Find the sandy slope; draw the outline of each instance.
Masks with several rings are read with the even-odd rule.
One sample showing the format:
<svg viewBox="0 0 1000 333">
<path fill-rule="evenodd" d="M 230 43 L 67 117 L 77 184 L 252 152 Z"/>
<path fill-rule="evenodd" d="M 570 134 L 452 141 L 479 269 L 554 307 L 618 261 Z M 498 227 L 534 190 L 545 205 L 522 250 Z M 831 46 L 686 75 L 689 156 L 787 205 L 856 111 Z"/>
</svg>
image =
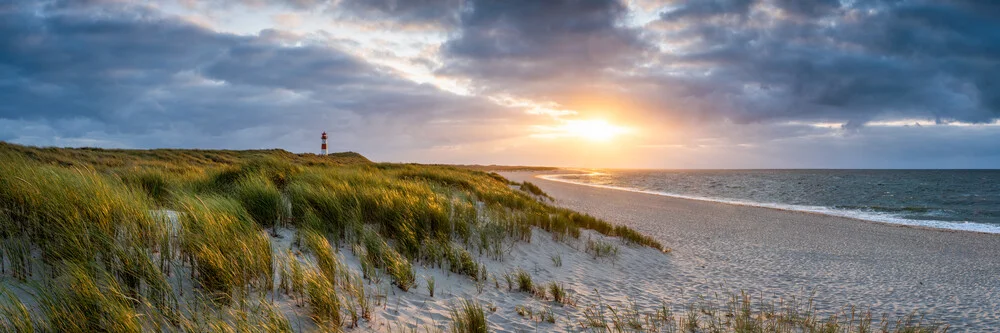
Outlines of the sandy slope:
<svg viewBox="0 0 1000 333">
<path fill-rule="evenodd" d="M 681 301 L 693 294 L 715 292 L 721 283 L 729 289 L 742 288 L 787 295 L 789 291 L 813 292 L 820 308 L 830 308 L 849 303 L 872 306 L 875 312 L 901 313 L 915 309 L 928 314 L 927 318 L 950 322 L 954 331 L 990 331 L 1000 328 L 1000 235 L 920 229 L 813 214 L 681 199 L 556 182 L 534 177 L 536 173 L 512 172 L 502 174 L 514 181 L 531 181 L 555 198 L 557 205 L 588 213 L 615 223 L 625 224 L 658 239 L 675 250 L 668 264 L 644 271 L 646 279 L 655 279 L 646 287 L 669 291 L 671 301 Z"/>
<path fill-rule="evenodd" d="M 656 278 L 642 272 L 652 267 L 657 271 L 669 271 L 669 255 L 650 248 L 621 245 L 618 239 L 607 237 L 591 231 L 583 231 L 580 239 L 553 240 L 551 233 L 535 228 L 530 243 L 510 242 L 510 251 L 499 261 L 483 256 L 476 257 L 487 266 L 490 278 L 480 291 L 475 282 L 468 277 L 452 273 L 443 268 L 414 265 L 419 285 L 405 292 L 391 285 L 389 276 L 382 277 L 379 282 L 365 281 L 366 293 L 385 295 L 384 301 L 376 307 L 372 321 L 360 321 L 360 327 L 349 331 L 392 332 L 409 331 L 414 328 L 419 332 L 447 331 L 451 322 L 450 313 L 456 303 L 464 299 L 473 299 L 483 304 L 492 332 L 568 332 L 579 331 L 583 313 L 589 306 L 603 304 L 619 305 L 632 300 L 638 305 L 651 308 L 661 304 L 666 295 L 656 287 Z M 509 289 L 502 275 L 518 269 L 528 271 L 537 284 L 560 283 L 571 293 L 575 305 L 562 305 L 549 299 L 540 299 L 527 293 Z M 303 299 L 295 299 L 281 293 L 273 292 L 268 294 L 290 322 L 294 330 L 301 332 L 320 331 L 309 317 L 309 310 Z M 312 256 L 301 251 L 294 243 L 297 229 L 279 228 L 276 235 L 271 235 L 271 246 L 277 260 L 286 260 L 282 256 L 290 250 L 303 262 L 316 263 Z M 584 251 L 586 240 L 603 241 L 618 245 L 619 254 L 612 258 L 595 258 Z M 337 247 L 339 259 L 355 274 L 361 274 L 361 263 L 348 246 Z M 191 272 L 183 266 L 171 281 L 175 289 L 191 295 L 192 282 L 187 278 Z M 555 318 L 555 323 L 546 322 L 538 317 L 528 318 L 517 313 L 517 306 L 529 308 L 536 312 L 551 310 Z M 434 298 L 429 295 L 426 283 L 430 277 L 436 282 Z M 178 224 L 177 212 L 165 211 L 166 215 L 174 226 Z M 553 256 L 560 257 L 561 266 L 554 265 Z"/>
<path fill-rule="evenodd" d="M 473 299 L 484 305 L 491 331 L 499 332 L 581 332 L 580 324 L 588 307 L 606 304 L 620 306 L 632 301 L 641 308 L 655 308 L 668 298 L 668 291 L 658 287 L 659 276 L 650 272 L 662 273 L 672 271 L 669 255 L 651 248 L 622 245 L 619 240 L 585 230 L 580 239 L 553 240 L 551 233 L 535 228 L 530 243 L 510 242 L 510 251 L 499 261 L 483 256 L 476 257 L 487 266 L 490 278 L 481 291 L 470 278 L 449 272 L 443 268 L 414 265 L 419 286 L 404 292 L 391 285 L 388 277 L 383 277 L 381 282 L 366 281 L 367 292 L 385 295 L 385 300 L 377 307 L 372 322 L 360 321 L 361 327 L 352 331 L 390 332 L 411 331 L 426 332 L 447 331 L 451 322 L 450 313 L 456 303 L 464 299 Z M 570 292 L 574 305 L 565 305 L 554 302 L 551 298 L 541 299 L 530 294 L 509 289 L 502 275 L 520 268 L 530 273 L 535 284 L 560 283 Z M 296 330 L 304 332 L 314 331 L 316 327 L 308 317 L 308 309 L 302 302 L 281 294 L 273 294 L 275 301 Z M 296 230 L 282 228 L 271 240 L 274 253 L 298 252 L 293 243 Z M 615 257 L 595 258 L 584 251 L 587 240 L 610 242 L 617 245 L 619 253 Z M 340 260 L 357 275 L 361 270 L 360 262 L 346 245 L 338 248 Z M 537 315 L 530 319 L 516 312 L 518 306 L 529 308 L 534 312 L 551 311 L 555 318 L 555 323 L 545 322 Z M 435 280 L 435 296 L 430 297 L 427 287 L 428 278 Z M 309 254 L 298 254 L 306 262 L 314 261 Z M 554 255 L 561 259 L 561 265 L 557 266 L 553 260 Z M 678 305 L 674 311 L 684 310 Z"/>
<path fill-rule="evenodd" d="M 483 258 L 491 275 L 498 275 L 495 283 L 492 276 L 481 293 L 469 278 L 450 273 L 438 268 L 416 267 L 419 286 L 405 293 L 391 287 L 386 308 L 377 314 L 377 319 L 366 325 L 368 330 L 381 331 L 396 331 L 399 326 L 416 327 L 422 332 L 429 327 L 447 328 L 450 323 L 449 313 L 455 303 L 464 298 L 477 299 L 487 308 L 487 318 L 493 332 L 571 332 L 580 330 L 579 321 L 583 319 L 583 313 L 590 304 L 621 303 L 633 298 L 639 305 L 656 306 L 664 295 L 660 292 L 650 293 L 645 291 L 654 289 L 655 281 L 645 274 L 638 273 L 649 267 L 668 265 L 667 255 L 653 249 L 622 246 L 617 260 L 595 259 L 584 252 L 582 242 L 554 242 L 549 233 L 535 229 L 530 244 L 518 244 L 502 262 Z M 508 290 L 501 274 L 521 267 L 532 275 L 535 283 L 548 283 L 554 281 L 561 283 L 574 294 L 576 306 L 563 306 L 551 300 L 540 300 L 527 293 Z M 516 313 L 516 306 L 523 306 L 539 311 L 551 309 L 557 319 L 554 324 L 537 319 L 531 320 Z M 435 298 L 428 297 L 425 278 L 433 275 L 436 285 Z M 350 256 L 349 250 L 342 249 L 347 264 L 358 270 L 357 260 Z M 586 232 L 582 238 L 606 239 L 599 234 Z M 562 267 L 556 267 L 551 259 L 552 255 L 560 255 Z"/>
<path fill-rule="evenodd" d="M 535 227 L 529 243 L 509 240 L 509 250 L 499 262 L 482 254 L 475 258 L 487 266 L 489 280 L 479 288 L 469 277 L 448 272 L 445 268 L 414 265 L 418 285 L 405 292 L 391 285 L 389 276 L 384 276 L 378 281 L 365 281 L 366 295 L 383 295 L 374 309 L 373 321 L 359 321 L 360 327 L 346 331 L 399 332 L 432 332 L 447 331 L 451 323 L 450 312 L 458 301 L 472 299 L 482 303 L 492 332 L 566 332 L 581 331 L 580 324 L 588 307 L 604 304 L 620 305 L 632 300 L 640 307 L 653 308 L 666 298 L 666 291 L 658 286 L 658 277 L 648 272 L 667 272 L 676 270 L 670 266 L 670 255 L 651 248 L 623 245 L 617 240 L 585 229 L 580 239 L 554 240 L 551 234 Z M 574 305 L 565 305 L 524 292 L 509 289 L 503 275 L 519 269 L 529 272 L 536 284 L 560 283 L 570 292 Z M 294 330 L 300 332 L 325 331 L 318 328 L 309 317 L 309 308 L 304 299 L 273 291 L 266 294 L 289 321 Z M 289 252 L 308 267 L 315 265 L 315 258 L 295 245 L 297 229 L 279 228 L 273 235 L 268 231 L 275 260 L 287 261 Z M 172 261 L 173 273 L 168 279 L 183 306 L 194 292 L 190 268 L 179 261 Z M 13 291 L 31 309 L 37 311 L 38 305 L 28 292 L 39 280 L 27 284 L 4 278 L 0 283 Z M 617 244 L 619 253 L 616 257 L 595 258 L 584 250 L 588 240 Z M 361 274 L 361 263 L 346 244 L 336 249 L 339 258 L 353 274 Z M 180 226 L 178 212 L 166 210 L 153 212 L 154 216 L 163 217 L 175 234 Z M 555 323 L 545 322 L 537 313 L 550 310 L 555 319 Z M 517 313 L 517 307 L 527 307 L 537 314 L 531 318 Z M 435 296 L 431 297 L 426 286 L 429 277 L 435 280 Z M 35 278 L 47 276 L 37 264 Z M 340 297 L 345 306 L 352 304 L 342 291 Z M 559 257 L 562 265 L 556 265 L 552 257 Z M 276 273 L 275 286 L 281 281 Z M 346 309 L 341 313 L 347 317 Z"/>
<path fill-rule="evenodd" d="M 405 293 L 391 285 L 387 276 L 379 283 L 365 283 L 369 293 L 385 295 L 371 322 L 361 321 L 362 327 L 351 331 L 405 331 L 434 332 L 450 325 L 449 313 L 457 301 L 470 297 L 484 304 L 492 331 L 512 332 L 578 332 L 586 310 L 593 305 L 634 303 L 647 311 L 666 302 L 675 313 L 682 313 L 687 305 L 729 291 L 748 289 L 773 297 L 807 296 L 813 292 L 820 309 L 833 309 L 847 303 L 872 306 L 877 313 L 886 312 L 898 315 L 914 309 L 929 312 L 929 319 L 952 322 L 953 331 L 991 331 L 1000 327 L 1000 266 L 1000 235 L 922 230 L 819 215 L 679 199 L 554 182 L 536 178 L 530 173 L 505 173 L 512 180 L 531 180 L 557 199 L 555 204 L 595 215 L 615 223 L 625 224 L 655 237 L 675 251 L 669 255 L 649 248 L 620 245 L 616 259 L 596 259 L 583 251 L 586 239 L 620 242 L 586 230 L 580 240 L 555 241 L 550 234 L 535 228 L 530 243 L 512 243 L 502 262 L 479 255 L 491 275 L 481 291 L 471 279 L 439 268 L 415 265 L 418 286 Z M 561 282 L 574 296 L 576 306 L 565 306 L 508 288 L 502 275 L 520 268 L 529 272 L 536 283 Z M 297 331 L 311 331 L 315 328 L 302 301 L 276 292 L 270 295 Z M 296 230 L 282 228 L 271 240 L 274 253 L 286 253 L 290 249 L 306 262 L 313 260 L 292 245 Z M 181 267 L 170 280 L 176 289 L 191 294 L 190 272 Z M 518 315 L 516 307 L 530 307 L 534 312 L 553 311 L 555 324 Z M 342 261 L 355 272 L 360 272 L 360 263 L 346 246 L 338 249 Z M 430 297 L 426 287 L 429 276 L 436 281 L 435 297 Z M 178 215 L 167 211 L 167 216 L 176 228 Z M 553 256 L 561 258 L 562 266 L 554 265 Z"/>
</svg>

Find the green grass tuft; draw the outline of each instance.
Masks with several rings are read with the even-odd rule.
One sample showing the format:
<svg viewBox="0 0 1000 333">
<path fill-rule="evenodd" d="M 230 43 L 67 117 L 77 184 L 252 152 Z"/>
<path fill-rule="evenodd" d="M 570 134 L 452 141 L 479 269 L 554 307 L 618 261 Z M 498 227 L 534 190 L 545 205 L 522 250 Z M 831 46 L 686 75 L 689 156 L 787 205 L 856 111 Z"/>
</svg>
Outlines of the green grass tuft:
<svg viewBox="0 0 1000 333">
<path fill-rule="evenodd" d="M 484 333 L 488 332 L 488 325 L 484 311 L 481 305 L 477 302 L 471 300 L 465 299 L 452 310 L 451 315 L 452 323 L 451 332 L 458 333 Z"/>
<path fill-rule="evenodd" d="M 244 293 L 249 289 L 268 290 L 273 282 L 272 276 L 273 264 L 270 242 L 267 236 L 260 231 L 241 205 L 234 200 L 217 196 L 200 196 L 186 199 L 181 203 L 183 209 L 181 219 L 182 225 L 181 246 L 186 254 L 192 259 L 194 266 L 194 277 L 202 289 L 224 303 L 228 302 L 233 292 Z"/>
<path fill-rule="evenodd" d="M 531 275 L 523 269 L 519 268 L 519 269 L 515 271 L 514 276 L 517 287 L 518 290 L 522 292 L 534 292 L 534 286 Z"/>
<path fill-rule="evenodd" d="M 283 217 L 284 207 L 281 194 L 276 186 L 262 177 L 249 177 L 243 179 L 236 184 L 234 190 L 236 197 L 256 223 L 265 228 L 274 227 Z"/>
<path fill-rule="evenodd" d="M 536 185 L 530 182 L 525 181 L 520 184 L 519 188 L 524 191 L 533 195 L 545 198 L 552 199 L 549 195 Z"/>
</svg>

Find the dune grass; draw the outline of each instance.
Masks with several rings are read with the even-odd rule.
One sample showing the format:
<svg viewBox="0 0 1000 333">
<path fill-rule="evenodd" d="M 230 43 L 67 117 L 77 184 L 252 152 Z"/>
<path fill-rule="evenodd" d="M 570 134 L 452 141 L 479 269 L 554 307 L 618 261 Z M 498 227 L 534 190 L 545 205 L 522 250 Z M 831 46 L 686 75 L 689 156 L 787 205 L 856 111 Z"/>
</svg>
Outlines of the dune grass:
<svg viewBox="0 0 1000 333">
<path fill-rule="evenodd" d="M 184 200 L 181 204 L 183 211 L 181 221 L 182 225 L 181 246 L 193 264 L 194 278 L 205 291 L 215 294 L 220 301 L 227 302 L 232 293 L 244 294 L 254 290 L 262 291 L 271 289 L 273 266 L 271 247 L 268 237 L 259 230 L 243 207 L 234 200 L 216 196 L 200 196 Z"/>
<path fill-rule="evenodd" d="M 280 222 L 283 217 L 284 208 L 281 194 L 275 185 L 259 177 L 252 177 L 240 181 L 235 188 L 235 197 L 243 206 L 253 220 L 259 225 L 266 228 L 273 227 Z"/>
<path fill-rule="evenodd" d="M 303 308 L 320 328 L 332 331 L 358 326 L 359 319 L 370 320 L 382 296 L 366 291 L 364 279 L 376 285 L 383 275 L 403 293 L 417 285 L 413 265 L 439 267 L 473 280 L 481 294 L 489 275 L 483 260 L 503 261 L 515 243 L 531 242 L 534 227 L 548 232 L 558 241 L 579 239 L 583 228 L 617 238 L 626 246 L 647 246 L 667 253 L 670 249 L 635 230 L 538 201 L 545 194 L 531 183 L 515 184 L 496 174 L 453 167 L 373 163 L 358 154 L 344 153 L 325 157 L 281 151 L 123 150 L 36 148 L 0 143 L 0 275 L 19 282 L 26 291 L 17 295 L 3 288 L 0 300 L 0 330 L 24 332 L 253 331 L 288 332 L 294 329 L 272 300 L 281 292 Z M 767 326 L 778 313 L 732 310 L 730 324 L 713 323 L 708 317 L 696 314 L 693 320 L 671 317 L 675 326 L 723 327 L 732 331 L 752 331 Z M 502 275 L 509 289 L 542 295 L 550 294 L 557 303 L 567 303 L 568 294 L 561 284 L 536 285 L 525 270 Z M 452 311 L 454 332 L 485 332 L 488 324 L 481 304 L 466 299 Z M 629 327 L 647 314 L 625 316 L 623 311 L 604 315 L 602 327 Z M 363 267 L 361 277 L 347 270 L 337 255 L 342 248 L 351 248 Z M 276 248 L 271 240 L 282 227 L 297 230 L 293 248 Z M 587 251 L 596 257 L 612 256 L 619 246 L 606 241 L 588 243 Z M 821 330 L 819 317 L 794 327 Z M 428 293 L 434 295 L 434 281 L 427 280 Z M 785 319 L 805 316 L 803 310 Z M 892 327 L 917 327 L 907 322 Z"/>
<path fill-rule="evenodd" d="M 425 278 L 425 285 L 429 295 L 429 297 L 433 298 L 434 297 L 435 287 L 435 278 L 432 276 L 430 276 Z"/>
<path fill-rule="evenodd" d="M 530 182 L 524 181 L 519 186 L 520 190 L 524 191 L 533 195 L 551 200 L 552 198 L 540 188 L 536 185 Z"/>
<path fill-rule="evenodd" d="M 91 272 L 95 269 L 69 263 L 63 270 L 63 274 L 56 278 L 49 287 L 38 295 L 42 311 L 49 320 L 51 330 L 59 332 L 92 332 L 99 331 L 122 332 L 140 332 L 142 328 L 141 317 L 132 304 L 133 300 L 128 298 L 124 289 L 110 276 L 104 272 Z"/>
<path fill-rule="evenodd" d="M 563 304 L 569 302 L 568 295 L 566 289 L 563 284 L 558 283 L 554 281 L 549 283 L 548 288 L 548 294 L 552 296 L 553 301 Z"/>
<path fill-rule="evenodd" d="M 720 298 L 705 300 L 688 306 L 684 313 L 674 313 L 667 304 L 648 309 L 642 309 L 631 300 L 615 304 L 598 303 L 584 308 L 584 318 L 577 324 L 583 331 L 594 332 L 771 332 L 777 333 L 810 332 L 855 333 L 877 332 L 884 333 L 943 333 L 949 330 L 949 326 L 927 323 L 914 314 L 897 317 L 883 316 L 875 317 L 870 310 L 854 307 L 846 307 L 825 316 L 816 310 L 811 299 L 805 301 L 767 297 L 742 291 L 727 293 Z"/>
<path fill-rule="evenodd" d="M 618 246 L 610 242 L 602 240 L 598 240 L 588 239 L 585 246 L 585 252 L 592 255 L 594 259 L 609 258 L 613 259 L 618 256 L 619 250 Z"/>
<path fill-rule="evenodd" d="M 530 274 L 523 269 L 519 268 L 512 274 L 516 283 L 517 290 L 523 292 L 533 292 L 535 286 L 532 278 Z"/>
<path fill-rule="evenodd" d="M 361 242 L 364 246 L 364 252 L 362 260 L 370 263 L 376 268 L 385 270 L 392 279 L 393 284 L 405 291 L 414 286 L 416 279 L 411 262 L 389 246 L 384 239 L 376 235 L 374 232 L 366 231 L 361 237 Z"/>
<path fill-rule="evenodd" d="M 488 332 L 488 327 L 485 313 L 481 304 L 475 301 L 464 299 L 452 309 L 451 314 L 452 323 L 451 328 L 451 332 L 458 333 L 484 333 Z"/>
<path fill-rule="evenodd" d="M 316 323 L 328 328 L 336 330 L 343 326 L 343 317 L 341 311 L 342 306 L 340 297 L 337 292 L 334 285 L 327 276 L 318 272 L 311 272 L 305 276 L 305 288 L 311 317 Z"/>
</svg>

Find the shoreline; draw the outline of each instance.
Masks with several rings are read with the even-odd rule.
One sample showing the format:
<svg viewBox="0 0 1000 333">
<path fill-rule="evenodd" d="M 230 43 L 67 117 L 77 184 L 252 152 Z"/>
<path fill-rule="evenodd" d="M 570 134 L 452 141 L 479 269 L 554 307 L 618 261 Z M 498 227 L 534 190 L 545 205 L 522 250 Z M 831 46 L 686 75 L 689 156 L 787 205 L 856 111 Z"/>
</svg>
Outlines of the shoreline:
<svg viewBox="0 0 1000 333">
<path fill-rule="evenodd" d="M 651 236 L 673 249 L 670 270 L 646 273 L 659 276 L 651 286 L 678 294 L 702 294 L 723 289 L 755 291 L 776 296 L 805 291 L 812 292 L 819 307 L 828 309 L 846 304 L 869 307 L 876 313 L 905 315 L 912 311 L 927 315 L 926 320 L 946 322 L 959 331 L 979 331 L 1000 326 L 1000 281 L 994 278 L 1000 274 L 1000 237 L 995 234 L 900 225 L 808 212 L 714 202 L 597 187 L 534 177 L 541 172 L 501 172 L 512 181 L 532 181 L 554 199 L 554 205 L 589 214 L 616 224 L 625 225 Z"/>
<path fill-rule="evenodd" d="M 677 199 L 739 206 L 770 209 L 788 212 L 793 212 L 843 218 L 862 222 L 932 231 L 973 233 L 991 235 L 1000 235 L 1000 226 L 968 221 L 960 222 L 953 222 L 930 220 L 916 220 L 892 217 L 895 221 L 888 221 L 872 219 L 844 214 L 837 214 L 835 209 L 823 206 L 811 206 L 816 208 L 831 210 L 826 212 L 816 210 L 798 209 L 790 207 L 780 207 L 785 204 L 775 203 L 745 202 L 732 199 L 721 199 L 690 196 L 608 185 L 590 184 L 576 182 L 558 178 L 558 176 L 569 175 L 582 175 L 586 173 L 549 173 L 543 174 L 536 171 L 511 171 L 513 172 L 534 173 L 533 178 L 575 185 L 659 196 Z M 970 224 L 987 230 L 965 229 L 946 226 L 950 224 L 958 225 Z M 562 170 L 575 172 L 582 170 Z M 797 205 L 786 204 L 790 206 Z"/>
</svg>

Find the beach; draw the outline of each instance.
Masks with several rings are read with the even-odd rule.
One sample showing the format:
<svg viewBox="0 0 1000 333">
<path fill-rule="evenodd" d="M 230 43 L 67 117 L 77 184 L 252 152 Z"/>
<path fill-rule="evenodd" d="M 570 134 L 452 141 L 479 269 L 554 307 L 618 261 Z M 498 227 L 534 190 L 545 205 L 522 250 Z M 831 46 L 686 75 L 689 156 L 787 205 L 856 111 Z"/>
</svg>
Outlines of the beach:
<svg viewBox="0 0 1000 333">
<path fill-rule="evenodd" d="M 724 291 L 743 290 L 771 297 L 812 297 L 818 310 L 836 310 L 848 303 L 871 310 L 876 314 L 904 315 L 913 311 L 926 315 L 925 321 L 949 323 L 953 331 L 994 331 L 1000 325 L 1000 235 L 910 227 L 809 213 L 684 199 L 551 181 L 535 177 L 546 172 L 502 172 L 503 176 L 517 182 L 530 181 L 553 197 L 555 205 L 590 214 L 617 224 L 622 224 L 654 237 L 674 251 L 662 259 L 666 263 L 627 273 L 626 277 L 647 294 L 656 295 L 674 303 L 682 303 Z"/>
<path fill-rule="evenodd" d="M 46 149 L 0 144 L 0 161 L 0 224 L 5 237 L 0 248 L 0 331 L 114 332 L 247 330 L 277 332 L 349 331 L 356 332 L 674 332 L 813 331 L 819 328 L 841 332 L 945 332 L 939 324 L 950 325 L 951 331 L 991 331 L 998 327 L 997 260 L 991 257 L 1000 248 L 999 235 L 919 229 L 808 213 L 691 200 L 545 180 L 540 173 L 504 172 L 507 177 L 448 166 L 374 164 L 359 154 L 342 154 L 324 157 L 279 151 L 97 150 Z M 108 166 L 110 161 L 128 161 L 128 167 Z M 82 168 L 45 161 L 72 161 Z"/>
</svg>

